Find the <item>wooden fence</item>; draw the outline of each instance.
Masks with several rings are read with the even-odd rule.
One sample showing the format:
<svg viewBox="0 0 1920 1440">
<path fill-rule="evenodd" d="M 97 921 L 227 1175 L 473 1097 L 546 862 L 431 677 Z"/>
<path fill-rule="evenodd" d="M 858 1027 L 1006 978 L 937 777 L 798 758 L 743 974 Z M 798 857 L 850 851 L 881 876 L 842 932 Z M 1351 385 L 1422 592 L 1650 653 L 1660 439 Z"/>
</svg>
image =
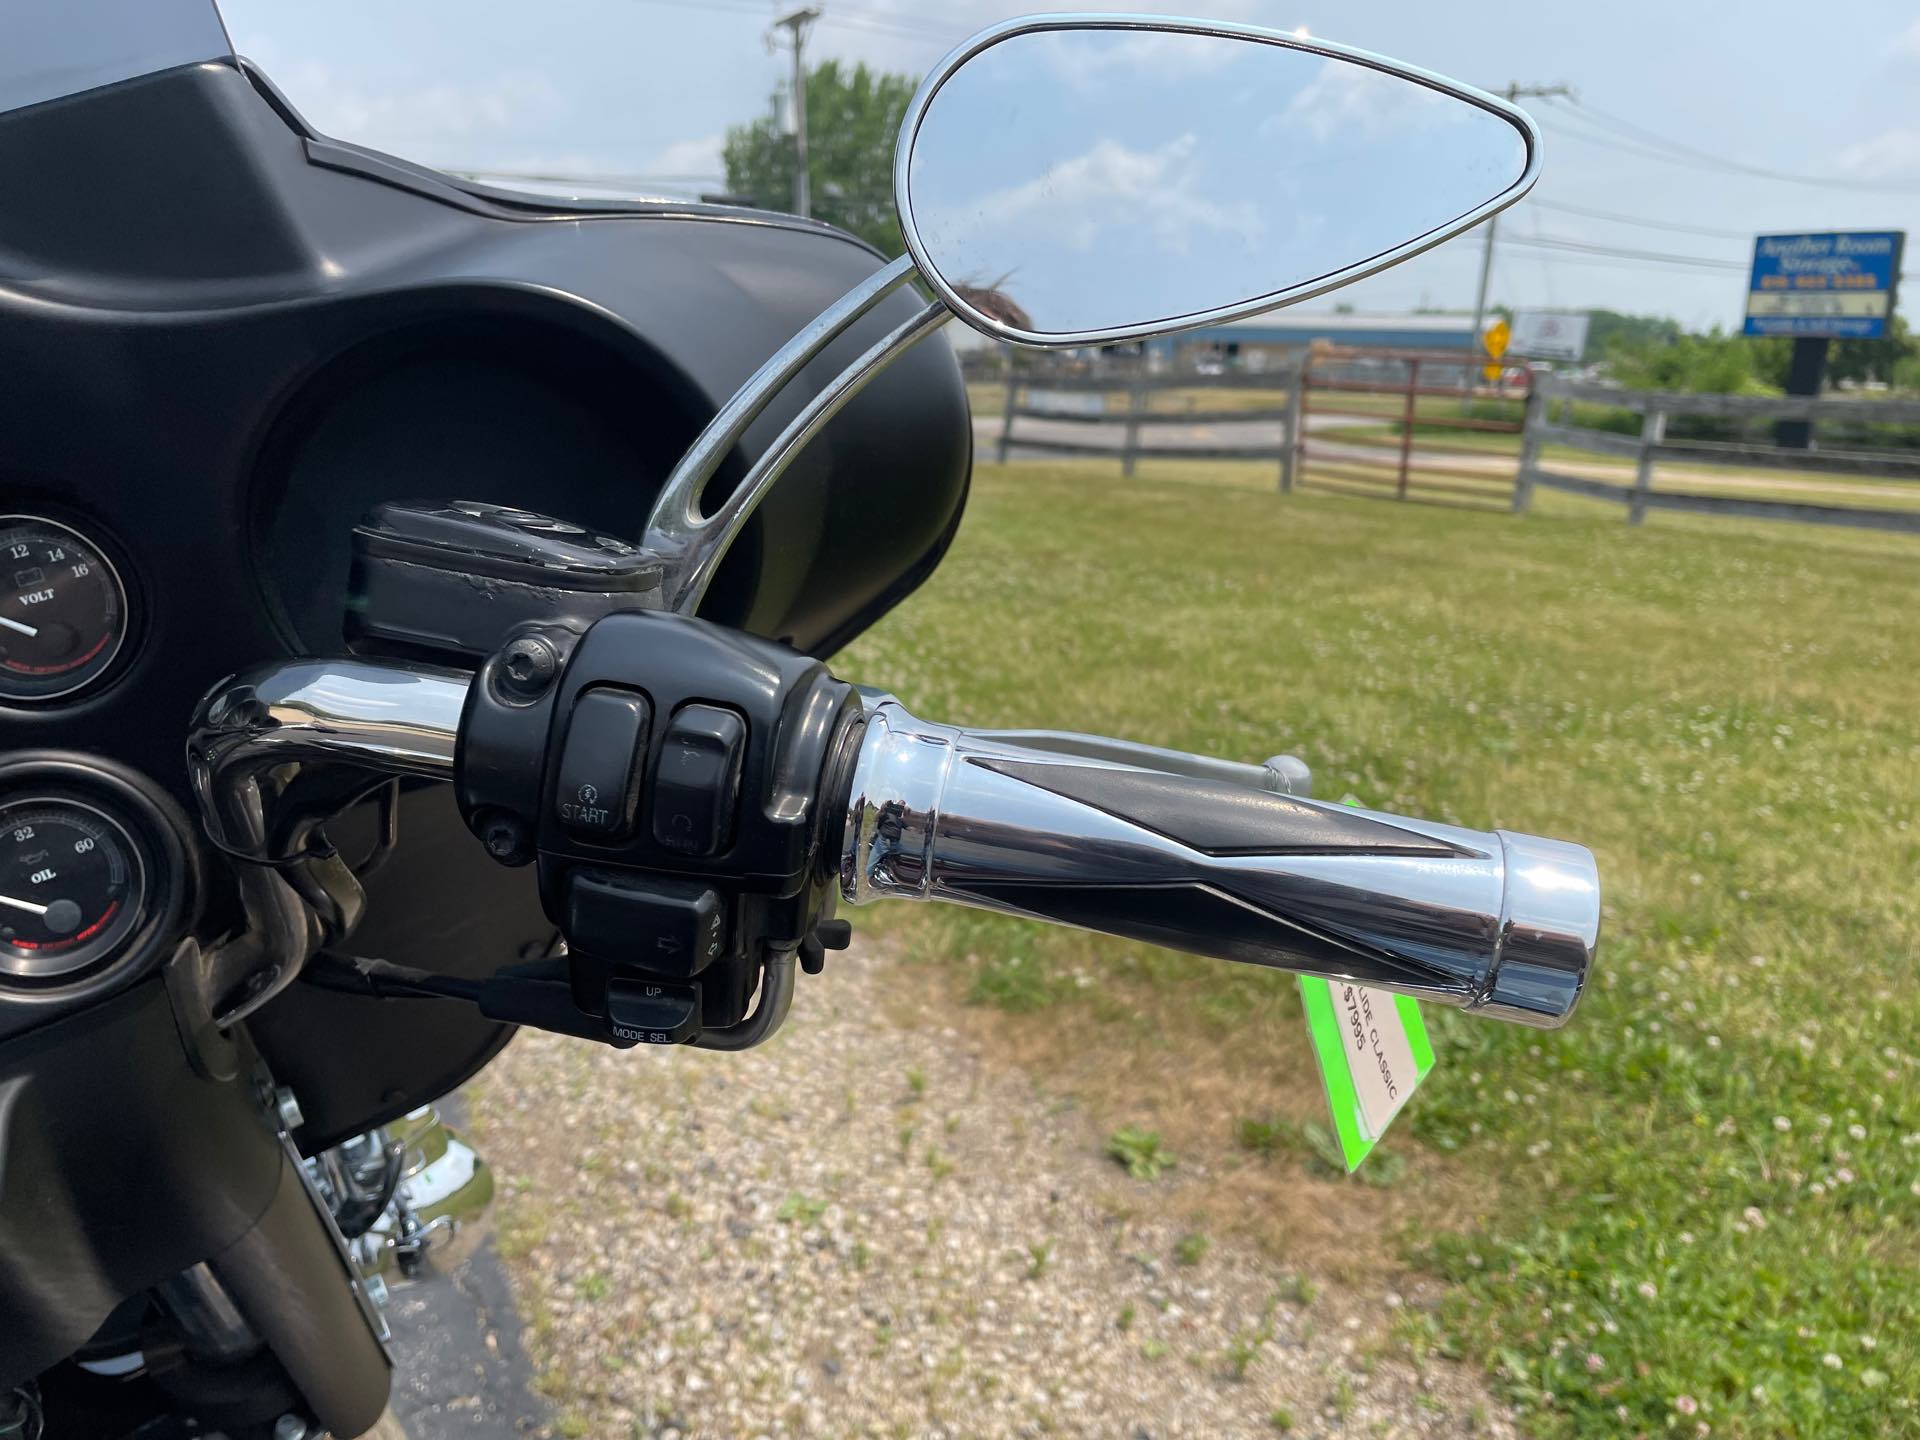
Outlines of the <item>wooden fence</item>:
<svg viewBox="0 0 1920 1440">
<path fill-rule="evenodd" d="M 1655 487 L 1655 468 L 1662 463 L 1791 474 L 1795 472 L 1902 481 L 1920 480 L 1920 455 L 1868 449 L 1787 449 L 1766 443 L 1668 439 L 1669 419 L 1683 416 L 1752 423 L 1790 421 L 1858 427 L 1920 424 L 1920 401 L 1734 396 L 1626 390 L 1589 382 L 1564 380 L 1541 374 L 1529 398 L 1513 497 L 1513 509 L 1526 512 L 1538 487 L 1624 504 L 1629 524 L 1641 524 L 1652 509 L 1920 533 L 1920 511 L 1771 499 Z M 1568 473 L 1542 462 L 1543 447 L 1551 443 L 1635 462 L 1633 484 Z M 1631 410 L 1643 417 L 1637 437 L 1570 423 L 1570 411 L 1579 404 Z"/>
<path fill-rule="evenodd" d="M 1908 510 L 1874 503 L 1830 504 L 1807 498 L 1829 479 L 1903 482 L 1920 481 L 1920 449 L 1867 448 L 1849 437 L 1920 423 L 1920 401 L 1731 396 L 1634 390 L 1511 370 L 1492 386 L 1478 383 L 1477 366 L 1457 355 L 1317 347 L 1301 365 L 1263 372 L 1159 373 L 1092 366 L 1005 367 L 994 379 L 1006 387 L 997 454 L 1004 463 L 1012 449 L 1115 459 L 1130 477 L 1141 459 L 1270 461 L 1283 493 L 1305 485 L 1399 499 L 1430 494 L 1444 503 L 1494 505 L 1525 513 L 1539 488 L 1622 504 L 1632 525 L 1656 510 L 1920 533 L 1920 505 Z M 1745 439 L 1690 438 L 1668 434 L 1675 420 L 1697 432 L 1707 423 L 1729 433 L 1787 422 L 1807 422 L 1822 434 L 1819 449 L 1796 449 Z M 1661 465 L 1755 472 L 1745 494 L 1655 483 Z M 1153 403 L 1155 395 L 1166 392 L 1273 392 L 1270 405 L 1178 409 Z M 1579 473 L 1545 454 L 1550 445 L 1633 462 L 1630 483 L 1623 472 Z M 1639 415 L 1637 435 L 1578 423 L 1596 408 Z M 1248 426 L 1237 434 L 1171 441 L 1158 438 L 1167 426 Z M 1495 440 L 1474 441 L 1475 432 L 1520 432 L 1517 458 Z M 1763 492 L 1776 476 L 1798 493 L 1771 499 Z M 1311 426 L 1315 417 L 1351 419 L 1353 425 Z M 1427 431 L 1456 440 L 1422 446 Z M 1020 421 L 1049 421 L 1038 434 Z"/>
<path fill-rule="evenodd" d="M 1119 458 L 1124 476 L 1134 475 L 1138 459 L 1263 460 L 1277 464 L 1281 490 L 1293 489 L 1295 456 L 1289 439 L 1296 433 L 1300 392 L 1297 370 L 1211 375 L 1183 373 L 1050 373 L 1011 369 L 1006 372 L 1002 424 L 998 442 L 998 459 L 1004 463 L 1013 447 L 1070 455 Z M 1287 401 L 1270 407 L 1209 410 L 1152 409 L 1150 395 L 1174 390 L 1283 391 Z M 1272 440 L 1253 444 L 1214 443 L 1154 443 L 1150 437 L 1162 425 L 1277 423 L 1281 426 Z M 1017 420 L 1036 419 L 1087 428 L 1086 438 L 1014 432 Z M 1095 438 L 1100 431 L 1110 432 L 1116 420 L 1122 426 L 1119 445 Z M 1067 408 L 1053 397 L 1087 396 L 1085 408 Z M 1110 395 L 1121 401 L 1118 409 L 1107 403 Z"/>
</svg>

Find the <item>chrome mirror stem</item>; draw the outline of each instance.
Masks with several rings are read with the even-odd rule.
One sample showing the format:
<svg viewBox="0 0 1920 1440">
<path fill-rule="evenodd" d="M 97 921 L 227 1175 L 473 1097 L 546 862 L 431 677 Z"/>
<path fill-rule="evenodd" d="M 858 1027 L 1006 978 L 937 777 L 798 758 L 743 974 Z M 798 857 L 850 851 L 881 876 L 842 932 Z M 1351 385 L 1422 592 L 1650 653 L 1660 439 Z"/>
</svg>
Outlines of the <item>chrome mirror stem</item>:
<svg viewBox="0 0 1920 1440">
<path fill-rule="evenodd" d="M 702 513 L 703 494 L 732 448 L 789 381 L 836 339 L 919 273 L 910 257 L 902 256 L 873 274 L 826 309 L 770 357 L 716 413 L 669 476 L 649 517 L 642 543 L 667 561 L 662 596 L 665 608 L 691 614 L 734 538 L 803 442 L 864 385 L 863 368 L 874 373 L 925 331 L 926 313 L 891 333 L 849 366 L 807 408 L 824 410 L 808 425 L 808 411 L 796 417 L 776 443 L 750 475 L 713 513 Z"/>
</svg>

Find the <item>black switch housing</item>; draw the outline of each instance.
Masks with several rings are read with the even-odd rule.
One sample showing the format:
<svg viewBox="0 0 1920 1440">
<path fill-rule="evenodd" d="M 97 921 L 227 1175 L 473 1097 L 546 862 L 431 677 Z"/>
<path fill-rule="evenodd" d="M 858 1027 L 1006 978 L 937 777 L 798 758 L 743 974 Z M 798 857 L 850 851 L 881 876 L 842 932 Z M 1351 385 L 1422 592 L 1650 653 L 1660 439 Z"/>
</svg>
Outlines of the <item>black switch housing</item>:
<svg viewBox="0 0 1920 1440">
<path fill-rule="evenodd" d="M 738 713 L 714 705 L 694 703 L 676 710 L 662 740 L 652 795 L 651 821 L 654 838 L 662 847 L 686 855 L 707 857 L 719 854 L 731 844 L 747 735 L 746 723 Z"/>
</svg>

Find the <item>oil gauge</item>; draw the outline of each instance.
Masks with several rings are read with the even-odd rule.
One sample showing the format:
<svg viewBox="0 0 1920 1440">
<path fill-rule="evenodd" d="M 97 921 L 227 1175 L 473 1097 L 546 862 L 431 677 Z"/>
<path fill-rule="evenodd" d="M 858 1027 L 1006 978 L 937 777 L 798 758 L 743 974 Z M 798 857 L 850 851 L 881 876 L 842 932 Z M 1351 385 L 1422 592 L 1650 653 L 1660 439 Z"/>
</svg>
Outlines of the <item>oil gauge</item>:
<svg viewBox="0 0 1920 1440">
<path fill-rule="evenodd" d="M 24 798 L 0 805 L 0 973 L 28 980 L 49 980 L 109 961 L 142 921 L 146 906 L 146 873 L 139 848 L 118 820 L 93 806 L 65 797 Z"/>
</svg>

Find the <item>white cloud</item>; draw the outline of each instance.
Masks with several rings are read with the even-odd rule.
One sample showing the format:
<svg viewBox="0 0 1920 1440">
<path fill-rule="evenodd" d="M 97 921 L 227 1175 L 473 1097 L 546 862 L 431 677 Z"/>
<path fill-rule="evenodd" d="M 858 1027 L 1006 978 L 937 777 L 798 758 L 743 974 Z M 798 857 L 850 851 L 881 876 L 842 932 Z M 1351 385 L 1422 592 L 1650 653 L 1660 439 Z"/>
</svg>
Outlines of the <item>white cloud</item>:
<svg viewBox="0 0 1920 1440">
<path fill-rule="evenodd" d="M 1025 221 L 1021 244 L 1048 230 L 1061 231 L 1071 249 L 1090 250 L 1105 227 L 1124 215 L 1130 224 L 1145 220 L 1163 246 L 1183 254 L 1194 231 L 1225 232 L 1255 242 L 1264 228 L 1254 207 L 1244 202 L 1224 206 L 1192 191 L 1190 169 L 1197 140 L 1190 132 L 1151 150 L 1132 150 L 1111 140 L 1100 141 L 1085 153 L 1053 165 L 1037 178 L 989 194 L 977 205 L 976 216 L 987 230 L 1006 236 L 1008 225 Z"/>
<path fill-rule="evenodd" d="M 720 177 L 724 172 L 722 150 L 725 138 L 724 131 L 673 142 L 657 153 L 644 169 L 646 173 L 656 175 L 690 175 L 704 177 Z"/>
<path fill-rule="evenodd" d="M 1473 111 L 1427 86 L 1359 64 L 1330 60 L 1323 63 L 1313 79 L 1293 96 L 1284 110 L 1262 122 L 1259 134 L 1270 139 L 1302 131 L 1318 143 L 1339 135 L 1372 136 L 1406 130 L 1409 117 L 1419 115 L 1418 127 L 1454 121 Z"/>
<path fill-rule="evenodd" d="M 1160 85 L 1218 71 L 1248 56 L 1244 44 L 1207 36 L 1145 32 L 1107 31 L 1098 34 L 1059 32 L 1008 42 L 1012 46 L 1033 47 L 1059 79 L 1079 91 L 1110 95 L 1114 86 L 1139 86 L 1145 79 Z M 983 67 L 994 60 L 996 51 L 990 51 L 979 60 Z"/>
<path fill-rule="evenodd" d="M 275 46 L 258 40 L 236 47 L 256 60 L 304 117 L 319 133 L 429 164 L 487 164 L 507 147 L 522 145 L 530 132 L 545 128 L 572 109 L 568 95 L 542 71 L 528 68 L 509 69 L 464 83 L 435 80 L 424 84 L 406 75 L 376 89 L 357 78 L 350 79 L 326 64 L 300 60 L 276 64 Z"/>
<path fill-rule="evenodd" d="M 1840 150 L 1838 157 L 1839 167 L 1850 175 L 1873 180 L 1920 176 L 1920 129 L 1897 127 Z"/>
<path fill-rule="evenodd" d="M 1920 60 L 1920 20 L 1917 20 L 1894 41 L 1891 51 L 1895 56 L 1911 60 Z"/>
</svg>

